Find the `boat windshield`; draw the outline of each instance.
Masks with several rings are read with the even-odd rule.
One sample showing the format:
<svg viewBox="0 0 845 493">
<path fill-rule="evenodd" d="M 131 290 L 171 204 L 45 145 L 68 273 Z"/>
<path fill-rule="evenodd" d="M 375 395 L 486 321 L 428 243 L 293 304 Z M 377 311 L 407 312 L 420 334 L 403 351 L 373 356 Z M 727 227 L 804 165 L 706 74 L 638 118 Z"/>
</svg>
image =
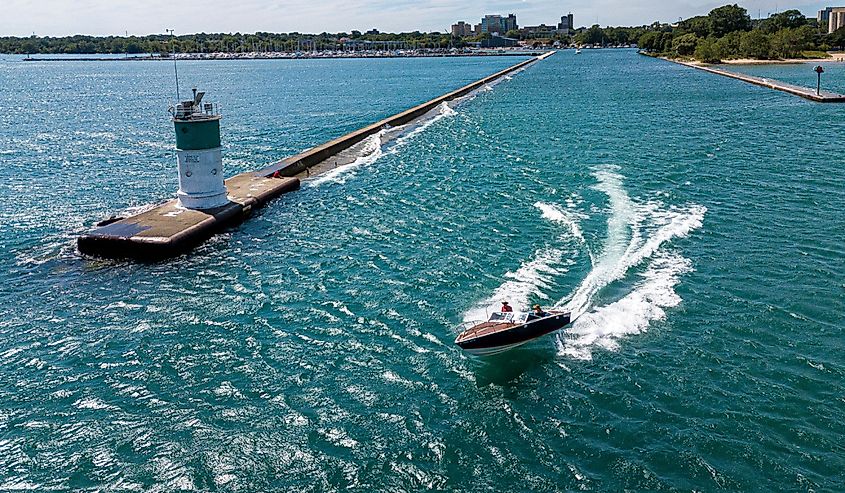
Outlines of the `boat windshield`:
<svg viewBox="0 0 845 493">
<path fill-rule="evenodd" d="M 510 323 L 520 324 L 526 322 L 528 318 L 528 313 L 500 312 L 496 312 L 490 315 L 489 322 Z"/>
<path fill-rule="evenodd" d="M 512 322 L 514 314 L 511 312 L 495 312 L 490 315 L 489 322 Z"/>
</svg>

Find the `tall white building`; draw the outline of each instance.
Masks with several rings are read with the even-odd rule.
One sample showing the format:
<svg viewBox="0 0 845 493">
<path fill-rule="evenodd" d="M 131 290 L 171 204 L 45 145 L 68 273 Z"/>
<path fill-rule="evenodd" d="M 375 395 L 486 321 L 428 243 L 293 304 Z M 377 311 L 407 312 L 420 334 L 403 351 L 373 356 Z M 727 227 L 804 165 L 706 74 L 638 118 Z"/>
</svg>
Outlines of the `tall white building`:
<svg viewBox="0 0 845 493">
<path fill-rule="evenodd" d="M 828 33 L 831 33 L 845 26 L 845 7 L 832 7 L 829 16 L 828 29 Z"/>
<path fill-rule="evenodd" d="M 818 11 L 817 17 L 818 25 L 823 28 L 827 28 L 827 33 L 831 33 L 840 28 L 845 27 L 845 7 L 826 7 L 826 8 Z"/>
</svg>

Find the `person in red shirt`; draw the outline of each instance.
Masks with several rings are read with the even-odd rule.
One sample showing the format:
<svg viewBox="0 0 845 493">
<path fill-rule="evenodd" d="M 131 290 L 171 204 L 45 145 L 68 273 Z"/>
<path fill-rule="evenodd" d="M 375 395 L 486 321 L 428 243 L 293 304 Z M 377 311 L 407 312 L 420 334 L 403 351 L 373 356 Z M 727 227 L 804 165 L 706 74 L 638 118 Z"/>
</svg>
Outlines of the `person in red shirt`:
<svg viewBox="0 0 845 493">
<path fill-rule="evenodd" d="M 502 306 L 500 311 L 504 313 L 508 313 L 513 312 L 513 308 L 511 307 L 507 301 L 502 301 Z"/>
</svg>

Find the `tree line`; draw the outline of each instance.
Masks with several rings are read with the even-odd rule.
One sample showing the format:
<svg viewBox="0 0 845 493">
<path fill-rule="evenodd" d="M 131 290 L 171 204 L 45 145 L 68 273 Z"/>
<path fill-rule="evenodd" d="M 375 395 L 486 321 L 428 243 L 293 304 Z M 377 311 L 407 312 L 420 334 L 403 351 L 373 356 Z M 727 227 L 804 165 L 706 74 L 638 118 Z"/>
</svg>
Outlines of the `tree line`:
<svg viewBox="0 0 845 493">
<path fill-rule="evenodd" d="M 640 35 L 637 44 L 641 50 L 670 57 L 692 58 L 708 63 L 717 63 L 723 60 L 740 58 L 765 59 L 797 58 L 827 56 L 825 51 L 845 45 L 845 28 L 827 35 L 817 24 L 816 19 L 807 19 L 799 10 L 789 10 L 774 14 L 765 20 L 752 20 L 746 9 L 734 4 L 718 7 L 705 16 L 698 16 L 684 20 L 673 26 L 655 26 Z"/>
<path fill-rule="evenodd" d="M 714 9 L 707 15 L 693 17 L 671 25 L 656 22 L 648 26 L 603 28 L 597 25 L 579 29 L 571 35 L 555 34 L 550 39 L 534 40 L 534 44 L 550 44 L 556 40 L 565 45 L 621 46 L 635 44 L 644 51 L 664 56 L 694 58 L 711 64 L 725 59 L 740 58 L 766 59 L 826 56 L 823 52 L 833 48 L 845 48 L 845 27 L 829 35 L 820 29 L 815 19 L 807 18 L 797 10 L 787 10 L 761 20 L 752 20 L 746 9 L 734 4 Z M 259 32 L 252 34 L 197 34 L 174 36 L 160 34 L 145 36 L 116 36 L 98 37 L 81 35 L 62 37 L 0 37 L 0 53 L 27 54 L 121 54 L 214 53 L 281 52 L 339 50 L 362 41 L 371 41 L 395 43 L 392 47 L 440 49 L 454 47 L 458 48 L 489 35 L 455 39 L 447 33 L 430 32 L 386 33 L 353 31 L 349 33 L 326 33 L 316 34 Z M 523 38 L 521 31 L 508 32 L 511 37 Z"/>
<path fill-rule="evenodd" d="M 0 37 L 0 53 L 19 54 L 134 54 L 203 53 L 225 52 L 229 53 L 337 50 L 342 49 L 344 44 L 341 40 L 391 42 L 411 48 L 445 48 L 464 45 L 460 40 L 453 40 L 448 34 L 415 32 L 405 33 L 361 33 L 353 30 L 351 33 L 329 33 L 315 34 L 258 32 L 253 34 L 208 34 L 204 33 L 176 36 L 160 34 L 144 36 L 112 36 L 100 37 L 80 35 L 63 37 Z"/>
</svg>

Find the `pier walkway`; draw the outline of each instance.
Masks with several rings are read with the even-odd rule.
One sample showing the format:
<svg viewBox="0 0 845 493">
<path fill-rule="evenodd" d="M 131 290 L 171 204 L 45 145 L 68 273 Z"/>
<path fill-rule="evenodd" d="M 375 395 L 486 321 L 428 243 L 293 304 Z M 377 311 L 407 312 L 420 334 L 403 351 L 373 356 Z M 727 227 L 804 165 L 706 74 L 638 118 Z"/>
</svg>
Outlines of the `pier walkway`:
<svg viewBox="0 0 845 493">
<path fill-rule="evenodd" d="M 724 70 L 709 66 L 675 60 L 665 59 L 688 67 L 739 80 L 756 85 L 789 93 L 815 102 L 828 103 L 841 103 L 845 102 L 845 94 L 841 94 L 822 90 L 818 95 L 814 88 L 799 86 L 771 79 L 737 73 Z"/>
</svg>

